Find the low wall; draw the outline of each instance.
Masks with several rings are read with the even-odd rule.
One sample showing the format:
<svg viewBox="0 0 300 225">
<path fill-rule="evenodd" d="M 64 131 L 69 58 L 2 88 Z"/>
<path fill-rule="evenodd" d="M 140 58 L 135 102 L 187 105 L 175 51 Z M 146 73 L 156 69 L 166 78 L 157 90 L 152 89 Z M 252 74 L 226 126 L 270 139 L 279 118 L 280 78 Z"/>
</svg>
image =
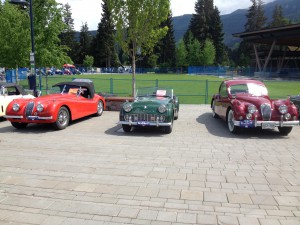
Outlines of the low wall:
<svg viewBox="0 0 300 225">
<path fill-rule="evenodd" d="M 106 104 L 106 110 L 109 111 L 120 111 L 121 108 L 123 103 L 127 101 L 131 102 L 135 99 L 132 97 L 125 97 L 111 96 L 107 96 L 106 98 L 105 96 Z"/>
</svg>

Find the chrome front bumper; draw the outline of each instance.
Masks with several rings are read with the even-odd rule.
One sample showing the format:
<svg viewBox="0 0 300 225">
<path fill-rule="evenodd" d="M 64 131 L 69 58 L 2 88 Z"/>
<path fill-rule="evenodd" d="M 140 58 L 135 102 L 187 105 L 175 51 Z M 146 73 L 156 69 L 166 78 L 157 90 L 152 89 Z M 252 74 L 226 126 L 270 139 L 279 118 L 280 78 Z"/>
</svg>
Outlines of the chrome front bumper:
<svg viewBox="0 0 300 225">
<path fill-rule="evenodd" d="M 31 120 L 51 120 L 54 118 L 51 116 L 47 117 L 33 116 L 29 116 L 27 117 L 26 118 L 26 119 Z M 5 117 L 4 115 L 5 118 L 10 119 L 24 119 L 24 117 L 22 116 L 6 115 Z"/>
<path fill-rule="evenodd" d="M 253 120 L 255 121 L 250 120 L 250 121 L 245 120 L 243 121 L 234 121 L 234 125 L 236 126 L 248 128 L 249 127 L 261 127 L 264 129 L 272 129 L 276 127 L 289 127 L 300 126 L 299 121 L 282 121 L 284 120 L 278 121 L 261 121 Z"/>
<path fill-rule="evenodd" d="M 167 123 L 162 123 L 157 121 L 155 122 L 151 122 L 143 121 L 139 122 L 125 121 L 119 121 L 118 124 L 120 124 L 132 126 L 154 126 L 158 127 L 163 126 L 171 126 L 172 124 L 171 122 Z"/>
</svg>

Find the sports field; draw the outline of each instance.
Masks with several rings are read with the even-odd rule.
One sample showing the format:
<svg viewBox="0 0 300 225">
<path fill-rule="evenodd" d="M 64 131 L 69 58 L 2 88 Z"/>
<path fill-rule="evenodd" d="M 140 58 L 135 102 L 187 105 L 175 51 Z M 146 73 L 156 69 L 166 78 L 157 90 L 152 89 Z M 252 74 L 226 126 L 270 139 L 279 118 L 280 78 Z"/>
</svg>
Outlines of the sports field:
<svg viewBox="0 0 300 225">
<path fill-rule="evenodd" d="M 137 88 L 142 87 L 149 87 L 153 86 L 166 87 L 172 87 L 176 95 L 180 97 L 180 102 L 184 104 L 209 104 L 212 95 L 218 91 L 219 84 L 225 79 L 231 79 L 237 77 L 225 77 L 198 75 L 172 74 L 136 74 L 136 84 Z M 132 96 L 132 74 L 85 74 L 83 75 L 62 75 L 48 76 L 48 80 L 44 75 L 42 78 L 42 88 L 43 94 L 46 94 L 46 90 L 51 88 L 53 84 L 63 81 L 71 80 L 75 78 L 88 79 L 93 80 L 95 87 L 97 93 L 113 94 L 119 96 Z M 300 93 L 300 81 L 267 80 L 264 80 L 265 83 L 269 91 L 270 98 L 285 98 L 289 95 L 296 95 Z M 26 87 L 27 85 L 27 81 L 21 81 L 21 84 Z M 37 86 L 39 86 L 39 78 L 37 78 Z"/>
</svg>

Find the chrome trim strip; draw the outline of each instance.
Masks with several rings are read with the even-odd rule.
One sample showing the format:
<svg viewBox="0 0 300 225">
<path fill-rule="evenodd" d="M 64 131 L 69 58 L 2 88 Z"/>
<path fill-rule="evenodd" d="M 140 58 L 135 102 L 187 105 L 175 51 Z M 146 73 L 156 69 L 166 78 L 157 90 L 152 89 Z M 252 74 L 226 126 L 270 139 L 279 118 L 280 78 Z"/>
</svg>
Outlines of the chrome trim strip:
<svg viewBox="0 0 300 225">
<path fill-rule="evenodd" d="M 22 119 L 25 117 L 21 116 L 17 116 L 9 115 L 5 115 L 4 118 L 13 119 Z"/>
<path fill-rule="evenodd" d="M 33 116 L 28 116 L 27 118 L 30 120 L 51 120 L 54 118 L 51 116 L 47 117 Z"/>
</svg>

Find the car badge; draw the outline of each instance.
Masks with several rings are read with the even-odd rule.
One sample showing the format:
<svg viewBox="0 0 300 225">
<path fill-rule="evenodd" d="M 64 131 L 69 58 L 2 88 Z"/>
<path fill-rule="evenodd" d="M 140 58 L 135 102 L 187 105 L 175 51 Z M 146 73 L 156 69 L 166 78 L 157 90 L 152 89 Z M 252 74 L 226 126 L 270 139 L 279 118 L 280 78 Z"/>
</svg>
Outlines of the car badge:
<svg viewBox="0 0 300 225">
<path fill-rule="evenodd" d="M 147 109 L 147 106 L 145 104 L 144 109 Z"/>
</svg>

